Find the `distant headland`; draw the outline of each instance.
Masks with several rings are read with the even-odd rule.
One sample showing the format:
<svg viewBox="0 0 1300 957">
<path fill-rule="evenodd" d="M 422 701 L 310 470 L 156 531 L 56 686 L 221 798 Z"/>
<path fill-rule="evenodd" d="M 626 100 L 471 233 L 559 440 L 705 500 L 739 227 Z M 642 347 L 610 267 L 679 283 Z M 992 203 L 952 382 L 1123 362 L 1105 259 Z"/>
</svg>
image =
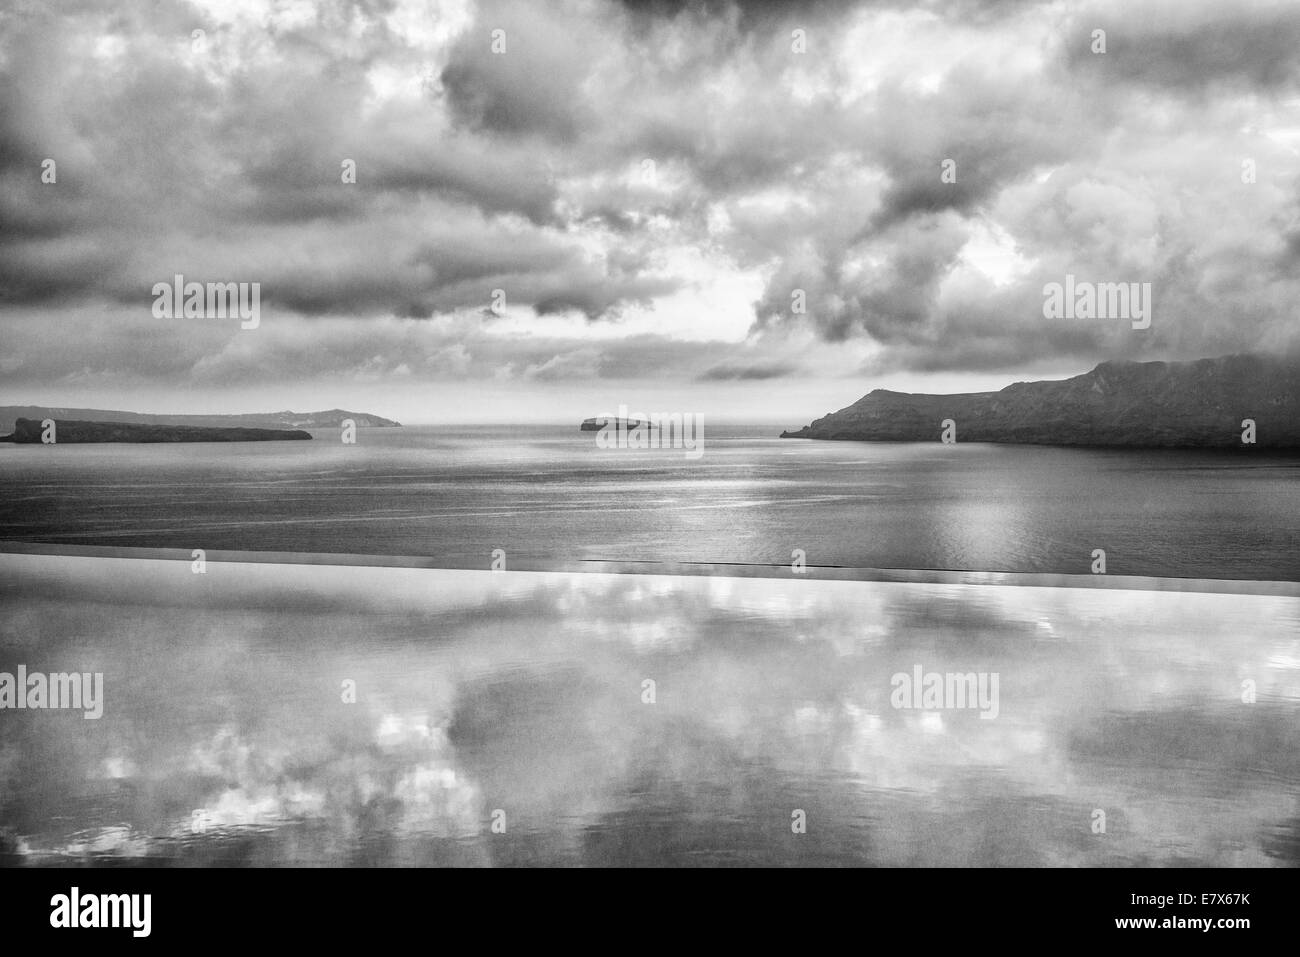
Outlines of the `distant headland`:
<svg viewBox="0 0 1300 957">
<path fill-rule="evenodd" d="M 24 444 L 151 443 L 276 441 L 283 440 L 312 440 L 311 433 L 301 430 L 209 427 L 52 419 L 38 420 L 18 418 L 12 435 L 0 436 L 0 442 Z M 53 422 L 53 429 L 47 433 L 45 422 Z"/>
<path fill-rule="evenodd" d="M 39 421 L 46 419 L 86 422 L 219 428 L 266 429 L 339 429 L 345 420 L 350 420 L 359 428 L 383 428 L 400 427 L 400 423 L 375 415 L 338 409 L 316 412 L 299 413 L 290 411 L 228 415 L 214 414 L 151 414 L 114 410 L 29 406 L 0 406 L 0 431 L 14 431 L 16 420 L 23 418 Z"/>
<path fill-rule="evenodd" d="M 781 433 L 782 438 L 872 441 L 939 441 L 950 419 L 955 440 L 967 442 L 1142 448 L 1300 448 L 1300 359 L 1252 355 L 1235 355 L 1184 362 L 1106 361 L 1084 374 L 1060 381 L 1019 382 L 995 392 L 942 395 L 903 393 L 877 389 L 838 412 L 831 413 L 800 429 Z"/>
</svg>

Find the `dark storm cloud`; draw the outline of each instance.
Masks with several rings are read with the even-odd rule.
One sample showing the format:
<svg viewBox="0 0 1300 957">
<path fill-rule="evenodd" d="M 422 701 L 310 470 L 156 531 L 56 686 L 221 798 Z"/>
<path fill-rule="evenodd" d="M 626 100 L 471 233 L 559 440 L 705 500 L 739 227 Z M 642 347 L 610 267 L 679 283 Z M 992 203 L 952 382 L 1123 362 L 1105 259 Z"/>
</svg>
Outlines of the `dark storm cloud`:
<svg viewBox="0 0 1300 957">
<path fill-rule="evenodd" d="M 437 146 L 413 144 L 409 150 L 399 153 L 362 151 L 360 161 L 369 170 L 375 186 L 381 190 L 421 192 L 429 191 L 472 204 L 489 213 L 518 213 L 538 225 L 556 222 L 553 209 L 558 193 L 545 168 L 536 162 L 536 155 L 522 156 L 517 150 L 499 146 L 493 147 L 449 137 Z"/>
<path fill-rule="evenodd" d="M 797 371 L 797 367 L 792 363 L 780 362 L 749 365 L 732 363 L 719 365 L 706 370 L 698 377 L 702 381 L 729 381 L 746 380 L 761 381 L 789 377 Z"/>
<path fill-rule="evenodd" d="M 712 382 L 789 378 L 833 361 L 850 346 L 870 346 L 880 368 L 982 370 L 1048 361 L 1287 348 L 1300 336 L 1291 317 L 1297 290 L 1300 11 L 1273 3 L 1094 3 L 1081 9 L 1036 2 L 578 2 L 552 5 L 490 0 L 469 7 L 412 0 L 251 9 L 162 0 L 138 7 L 89 2 L 44 13 L 0 12 L 0 305 L 44 310 L 50 336 L 78 344 L 66 370 L 145 377 L 185 368 L 209 381 L 400 368 L 448 377 L 603 378 L 646 371 Z M 199 356 L 189 346 L 127 354 L 98 312 L 148 311 L 152 284 L 179 272 L 199 281 L 258 281 L 277 324 L 260 352 L 240 339 Z M 1067 274 L 1154 284 L 1158 311 L 1149 335 L 1125 334 L 1121 325 L 1044 323 L 1041 287 Z M 6 374 L 52 374 L 49 361 L 20 349 L 4 358 Z M 820 355 L 781 356 L 783 336 L 820 343 Z M 674 335 L 712 343 L 706 360 L 678 351 Z M 525 318 L 547 329 L 538 341 L 509 338 Z M 585 333 L 599 323 L 630 323 L 623 339 Z M 482 314 L 497 289 L 505 293 L 509 318 Z M 40 182 L 44 159 L 58 160 L 58 184 Z M 1107 53 L 1088 49 L 1093 28 L 1107 30 Z M 722 299 L 742 302 L 739 319 L 718 317 Z M 371 328 L 386 327 L 383 348 L 366 351 Z M 792 50 L 791 30 L 807 30 L 807 53 Z M 171 325 L 157 331 L 165 343 L 191 333 Z M 1242 159 L 1258 164 L 1257 181 L 1242 180 Z M 344 162 L 356 163 L 356 183 L 341 182 Z M 504 30 L 505 53 L 492 52 L 493 30 Z M 955 182 L 941 179 L 945 159 L 955 163 Z M 453 340 L 437 324 L 456 316 Z"/>
<path fill-rule="evenodd" d="M 1060 123 L 1072 108 L 1069 99 L 1052 90 L 1027 90 L 1015 79 L 972 68 L 956 67 L 933 93 L 919 94 L 895 87 L 886 91 L 872 127 L 883 134 L 875 146 L 890 180 L 871 222 L 871 229 L 885 228 L 912 215 L 951 210 L 970 215 L 1009 184 L 1042 166 L 1075 157 L 1082 141 L 1092 135 L 1063 137 Z"/>
<path fill-rule="evenodd" d="M 837 343 L 865 333 L 884 343 L 924 341 L 940 283 L 951 268 L 967 236 L 957 220 L 950 216 L 915 219 L 884 238 L 890 251 L 885 259 L 866 269 L 853 268 L 843 247 L 823 248 L 794 263 L 794 271 L 778 275 L 769 286 L 766 296 L 756 305 L 760 326 L 778 324 L 803 315 L 826 340 Z M 791 293 L 797 289 L 804 294 L 806 313 L 794 313 Z"/>
<path fill-rule="evenodd" d="M 1300 7 L 1293 4 L 1224 5 L 1220 7 L 1162 5 L 1148 9 L 1136 3 L 1128 8 L 1104 7 L 1078 10 L 1073 16 L 1066 47 L 1072 68 L 1111 82 L 1149 84 L 1166 88 L 1200 90 L 1217 83 L 1257 90 L 1295 89 L 1300 82 Z M 1106 30 L 1106 53 L 1092 52 L 1091 35 L 1094 28 Z"/>
<path fill-rule="evenodd" d="M 856 6 L 864 6 L 854 0 L 615 0 L 619 5 L 639 16 L 661 19 L 673 19 L 684 16 L 708 19 L 732 16 L 743 30 L 759 29 L 774 22 L 783 22 L 794 19 L 813 17 L 819 18 L 845 14 Z M 897 3 L 874 3 L 875 6 L 894 6 L 904 1 L 897 0 Z"/>
<path fill-rule="evenodd" d="M 109 311 L 97 309 L 89 320 L 112 328 L 112 337 L 68 341 L 58 351 L 44 347 L 41 331 L 47 320 L 41 313 L 11 314 L 6 322 L 6 349 L 0 360 L 21 363 L 36 385 L 64 382 L 100 381 L 120 386 L 149 381 L 176 388 L 260 385 L 290 374 L 293 381 L 353 380 L 388 382 L 462 381 L 485 382 L 498 378 L 543 381 L 601 379 L 616 387 L 629 381 L 698 380 L 727 343 L 673 341 L 661 336 L 639 335 L 594 344 L 575 337 L 537 335 L 511 338 L 495 335 L 475 316 L 464 316 L 445 323 L 387 318 L 358 323 L 341 316 L 315 319 L 309 337 L 267 315 L 256 333 L 233 337 L 217 322 L 170 320 L 178 335 L 162 335 L 156 322 L 116 307 Z"/>
<path fill-rule="evenodd" d="M 590 62 L 584 44 L 596 39 L 582 24 L 553 17 L 541 5 L 525 3 L 485 3 L 479 11 L 473 28 L 466 32 L 454 48 L 440 79 L 455 117 L 472 127 L 510 135 L 527 135 L 572 142 L 580 128 L 599 119 L 589 111 L 581 86 Z"/>
<path fill-rule="evenodd" d="M 776 22 L 782 23 L 811 18 L 821 19 L 842 18 L 854 11 L 863 9 L 896 10 L 924 10 L 956 19 L 984 22 L 996 20 L 1044 2 L 1046 0 L 613 0 L 623 7 L 640 16 L 671 20 L 684 15 L 712 18 L 734 15 L 739 26 L 746 30 L 757 30 Z"/>
<path fill-rule="evenodd" d="M 638 302 L 677 285 L 661 277 L 609 276 L 565 236 L 566 222 L 555 215 L 554 157 L 524 141 L 490 139 L 449 131 L 439 116 L 439 91 L 419 79 L 429 66 L 399 40 L 383 18 L 395 4 L 324 4 L 306 22 L 240 33 L 193 8 L 163 3 L 156 22 L 128 13 L 105 20 L 94 4 L 78 15 L 15 17 L 0 58 L 0 222 L 6 226 L 0 252 L 0 293 L 9 304 L 63 300 L 97 292 L 115 301 L 142 303 L 154 281 L 187 270 L 205 279 L 263 281 L 268 302 L 305 314 L 384 313 L 415 315 L 482 304 L 494 286 L 509 283 L 512 299 L 524 305 L 535 292 L 549 311 L 566 299 L 592 318 L 623 303 L 621 289 Z M 530 73 L 581 75 L 581 57 L 561 64 L 574 50 L 550 44 L 564 35 L 533 14 L 518 37 L 505 90 L 539 90 Z M 408 79 L 414 96 L 375 100 L 368 70 L 378 65 Z M 458 233 L 431 238 L 410 222 L 413 211 L 456 224 Z M 41 183 L 41 162 L 49 156 L 59 164 L 56 184 Z M 191 50 L 190 32 L 196 23 L 208 27 L 203 50 Z M 500 228 L 494 218 L 518 216 L 538 229 Z M 356 184 L 341 182 L 344 160 L 356 165 Z M 213 74 L 227 63 L 241 65 L 220 79 Z"/>
<path fill-rule="evenodd" d="M 0 305 L 76 302 L 101 291 L 117 273 L 123 261 L 120 251 L 75 237 L 31 238 L 26 242 L 0 242 Z"/>
<path fill-rule="evenodd" d="M 673 280 L 644 278 L 633 280 L 608 279 L 601 281 L 576 284 L 569 288 L 560 288 L 539 297 L 534 306 L 537 313 L 543 315 L 577 310 L 593 320 L 603 316 L 619 304 L 626 303 L 649 304 L 657 297 L 673 291 L 681 284 Z"/>
</svg>

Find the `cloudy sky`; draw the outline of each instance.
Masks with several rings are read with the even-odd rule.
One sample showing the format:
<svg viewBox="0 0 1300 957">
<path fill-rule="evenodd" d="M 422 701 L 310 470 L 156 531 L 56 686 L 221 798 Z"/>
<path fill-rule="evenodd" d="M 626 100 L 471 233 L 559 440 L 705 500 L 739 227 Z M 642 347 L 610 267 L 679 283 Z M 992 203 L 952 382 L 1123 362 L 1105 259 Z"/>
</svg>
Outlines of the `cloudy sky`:
<svg viewBox="0 0 1300 957">
<path fill-rule="evenodd" d="M 345 407 L 410 421 L 569 420 L 629 406 L 800 425 L 877 387 L 952 392 L 1075 374 L 1108 357 L 1167 359 L 1300 348 L 1300 4 L 1264 2 L 836 2 L 821 3 L 394 0 L 81 0 L 53 6 L 19 0 L 0 9 L 0 402 L 208 412 Z M 1044 319 L 1043 286 L 1071 274 L 1095 282 L 1151 282 L 1155 307 L 1150 330 L 1133 330 L 1127 321 Z M 179 274 L 192 281 L 261 283 L 259 328 L 220 318 L 155 318 L 152 287 Z"/>
</svg>

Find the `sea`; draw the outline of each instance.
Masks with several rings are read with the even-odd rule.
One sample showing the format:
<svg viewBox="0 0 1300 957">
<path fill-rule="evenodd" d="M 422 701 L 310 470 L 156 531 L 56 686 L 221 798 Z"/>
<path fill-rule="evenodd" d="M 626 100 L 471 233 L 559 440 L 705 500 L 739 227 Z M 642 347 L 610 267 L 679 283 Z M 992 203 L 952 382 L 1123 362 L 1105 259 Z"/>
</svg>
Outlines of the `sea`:
<svg viewBox="0 0 1300 957">
<path fill-rule="evenodd" d="M 711 427 L 698 459 L 679 449 L 603 449 L 574 427 L 361 429 L 353 446 L 324 431 L 309 443 L 0 446 L 0 865 L 375 866 L 1295 866 L 1300 863 L 1300 639 L 1299 462 L 1274 455 L 780 440 L 774 427 Z M 99 676 L 95 701 L 8 700 L 2 686 L 22 674 Z M 709 575 L 563 570 L 583 561 L 710 565 Z M 812 574 L 824 568 L 941 570 L 926 580 L 838 580 Z M 1030 586 L 950 572 L 1041 574 Z M 381 567 L 380 556 L 414 556 L 426 566 Z"/>
<path fill-rule="evenodd" d="M 1300 581 L 1300 457 L 1261 452 L 1131 451 L 960 443 L 870 443 L 780 439 L 778 426 L 709 426 L 698 459 L 687 449 L 602 448 L 575 424 L 564 426 L 472 426 L 357 430 L 355 445 L 342 443 L 339 431 L 314 432 L 314 441 L 145 445 L 0 445 L 0 540 L 85 545 L 314 552 L 421 557 L 446 568 L 487 568 L 496 551 L 525 564 L 619 561 L 893 568 Z"/>
</svg>

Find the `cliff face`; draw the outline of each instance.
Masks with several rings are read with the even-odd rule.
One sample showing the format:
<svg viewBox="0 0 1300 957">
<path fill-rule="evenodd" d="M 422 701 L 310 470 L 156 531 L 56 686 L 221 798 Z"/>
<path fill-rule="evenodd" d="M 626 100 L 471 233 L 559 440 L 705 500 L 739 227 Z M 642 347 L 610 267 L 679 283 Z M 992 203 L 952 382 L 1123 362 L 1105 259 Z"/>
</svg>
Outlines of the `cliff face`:
<svg viewBox="0 0 1300 957">
<path fill-rule="evenodd" d="M 135 443 L 266 441 L 284 440 L 311 440 L 311 435 L 307 431 L 240 428 L 207 428 L 203 427 L 84 421 L 54 419 L 56 444 L 108 443 L 112 442 Z M 40 420 L 18 418 L 13 435 L 4 437 L 5 441 L 40 444 L 43 430 Z"/>
<path fill-rule="evenodd" d="M 1300 449 L 1300 361 L 1243 355 L 1183 362 L 1105 361 L 1089 372 L 1066 380 L 1016 383 L 997 392 L 948 395 L 912 394 L 875 390 L 848 407 L 781 437 L 873 441 L 939 441 L 944 418 L 955 420 L 957 441 L 1086 446 L 1242 448 L 1243 419 L 1256 421 L 1256 447 Z"/>
<path fill-rule="evenodd" d="M 306 413 L 284 412 L 228 415 L 183 415 L 149 414 L 110 410 L 25 406 L 0 407 L 0 429 L 10 428 L 20 417 L 40 421 L 45 419 L 137 424 L 224 428 L 297 429 L 337 429 L 345 419 L 352 419 L 358 428 L 400 427 L 400 423 L 374 415 L 338 409 Z"/>
</svg>

